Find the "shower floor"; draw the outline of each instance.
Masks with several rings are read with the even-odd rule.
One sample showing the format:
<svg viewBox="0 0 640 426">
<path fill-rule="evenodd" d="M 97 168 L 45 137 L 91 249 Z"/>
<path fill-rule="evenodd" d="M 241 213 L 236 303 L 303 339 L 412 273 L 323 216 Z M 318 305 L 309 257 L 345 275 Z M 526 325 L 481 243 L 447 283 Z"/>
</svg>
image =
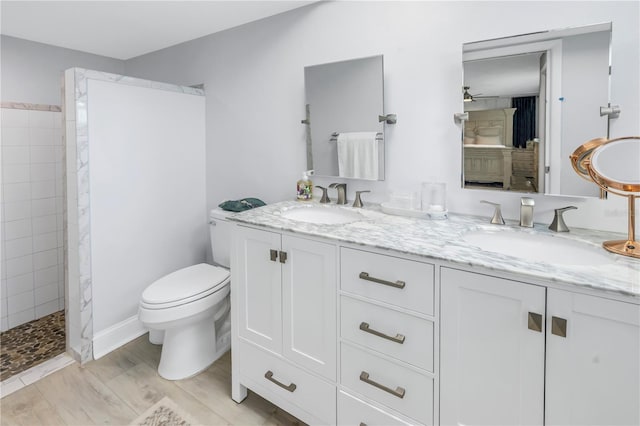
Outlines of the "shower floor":
<svg viewBox="0 0 640 426">
<path fill-rule="evenodd" d="M 66 351 L 65 326 L 64 311 L 62 310 L 41 318 L 21 325 L 0 333 L 0 381 L 4 381 L 12 376 L 27 370 Z"/>
</svg>

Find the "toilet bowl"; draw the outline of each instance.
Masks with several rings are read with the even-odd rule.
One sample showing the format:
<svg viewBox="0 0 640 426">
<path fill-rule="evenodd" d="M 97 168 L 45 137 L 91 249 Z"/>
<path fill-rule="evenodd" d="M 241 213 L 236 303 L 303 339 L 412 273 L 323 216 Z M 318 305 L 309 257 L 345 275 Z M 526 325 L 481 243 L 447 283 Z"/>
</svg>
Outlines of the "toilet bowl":
<svg viewBox="0 0 640 426">
<path fill-rule="evenodd" d="M 217 253 L 223 265 L 217 266 L 203 263 L 187 267 L 173 272 L 155 281 L 143 291 L 138 311 L 138 318 L 149 331 L 150 342 L 162 345 L 161 357 L 158 369 L 159 376 L 169 380 L 178 380 L 190 377 L 206 369 L 230 348 L 230 304 L 229 300 L 230 284 L 230 272 L 224 266 L 228 266 L 229 229 L 230 225 L 226 220 L 227 213 L 220 210 L 213 210 L 210 216 L 210 227 L 214 261 Z"/>
</svg>

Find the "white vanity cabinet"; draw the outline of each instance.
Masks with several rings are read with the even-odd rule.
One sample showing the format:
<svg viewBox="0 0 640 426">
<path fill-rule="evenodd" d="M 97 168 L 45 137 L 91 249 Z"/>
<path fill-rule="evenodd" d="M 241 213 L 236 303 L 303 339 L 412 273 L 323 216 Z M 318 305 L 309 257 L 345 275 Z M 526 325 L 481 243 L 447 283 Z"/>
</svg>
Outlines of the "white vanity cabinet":
<svg viewBox="0 0 640 426">
<path fill-rule="evenodd" d="M 640 306 L 634 304 L 442 267 L 441 272 L 441 298 L 440 423 L 449 425 L 478 424 L 581 424 L 625 424 L 640 424 Z"/>
<path fill-rule="evenodd" d="M 337 247 L 331 244 L 238 225 L 234 231 L 232 274 L 232 309 L 234 322 L 235 346 L 232 351 L 234 376 L 232 397 L 238 402 L 246 396 L 246 386 L 310 422 L 335 423 L 336 389 L 336 316 Z"/>
<path fill-rule="evenodd" d="M 596 279 L 609 280 L 603 271 L 594 269 L 594 278 L 572 285 L 559 280 L 536 278 L 537 274 L 511 272 L 513 265 L 489 270 L 467 264 L 452 251 L 451 260 L 433 259 L 417 243 L 414 255 L 404 253 L 405 247 L 368 231 L 378 226 L 374 221 L 366 226 L 367 236 L 343 242 L 344 234 L 308 233 L 309 224 L 299 229 L 275 215 L 262 222 L 260 210 L 256 208 L 254 221 L 236 223 L 233 234 L 231 297 L 232 335 L 232 399 L 241 403 L 249 388 L 308 424 L 369 425 L 569 425 L 640 425 L 640 302 L 605 281 L 601 286 Z M 271 225 L 291 229 L 279 231 Z"/>
</svg>

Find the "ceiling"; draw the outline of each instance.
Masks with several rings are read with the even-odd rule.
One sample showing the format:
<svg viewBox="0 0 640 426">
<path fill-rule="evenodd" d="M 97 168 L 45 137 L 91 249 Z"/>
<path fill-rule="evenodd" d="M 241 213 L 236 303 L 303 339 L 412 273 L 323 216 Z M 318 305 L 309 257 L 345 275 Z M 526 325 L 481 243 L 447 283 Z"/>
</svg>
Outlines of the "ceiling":
<svg viewBox="0 0 640 426">
<path fill-rule="evenodd" d="M 138 56 L 187 41 L 310 4 L 316 1 L 247 1 L 243 0 L 227 1 L 126 1 L 119 0 L 105 1 L 13 1 L 1 0 L 0 5 L 0 34 L 123 60 Z"/>
<path fill-rule="evenodd" d="M 534 96 L 539 94 L 540 86 L 540 58 L 543 52 L 535 52 L 527 54 L 522 54 L 464 62 L 464 86 L 469 86 L 469 92 L 475 97 L 482 97 L 481 95 L 493 97 Z"/>
</svg>

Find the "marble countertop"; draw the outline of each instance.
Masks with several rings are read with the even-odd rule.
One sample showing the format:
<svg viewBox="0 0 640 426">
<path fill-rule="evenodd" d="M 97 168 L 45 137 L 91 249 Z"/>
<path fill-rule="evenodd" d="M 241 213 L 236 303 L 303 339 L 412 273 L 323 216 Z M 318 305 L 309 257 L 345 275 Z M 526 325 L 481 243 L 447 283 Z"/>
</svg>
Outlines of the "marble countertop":
<svg viewBox="0 0 640 426">
<path fill-rule="evenodd" d="M 344 224 L 330 225 L 309 223 L 292 220 L 282 216 L 284 210 L 307 205 L 329 207 L 316 202 L 304 203 L 293 201 L 285 201 L 231 215 L 230 220 L 273 229 L 384 249 L 462 265 L 480 267 L 568 285 L 584 286 L 640 299 L 640 260 L 607 252 L 601 246 L 602 241 L 616 239 L 626 239 L 626 235 L 593 230 L 572 228 L 569 233 L 556 233 L 547 229 L 548 224 L 535 224 L 533 228 L 521 228 L 516 222 L 508 221 L 506 225 L 490 225 L 488 217 L 484 217 L 450 214 L 446 220 L 431 220 L 427 218 L 398 216 L 381 213 L 380 206 L 369 204 L 363 209 L 339 206 L 344 209 L 357 211 L 364 215 L 364 220 Z M 464 234 L 477 230 L 507 230 L 528 234 L 545 234 L 554 238 L 561 238 L 579 241 L 610 257 L 610 262 L 600 265 L 562 265 L 528 260 L 524 257 L 519 257 L 480 250 L 463 241 Z"/>
</svg>

